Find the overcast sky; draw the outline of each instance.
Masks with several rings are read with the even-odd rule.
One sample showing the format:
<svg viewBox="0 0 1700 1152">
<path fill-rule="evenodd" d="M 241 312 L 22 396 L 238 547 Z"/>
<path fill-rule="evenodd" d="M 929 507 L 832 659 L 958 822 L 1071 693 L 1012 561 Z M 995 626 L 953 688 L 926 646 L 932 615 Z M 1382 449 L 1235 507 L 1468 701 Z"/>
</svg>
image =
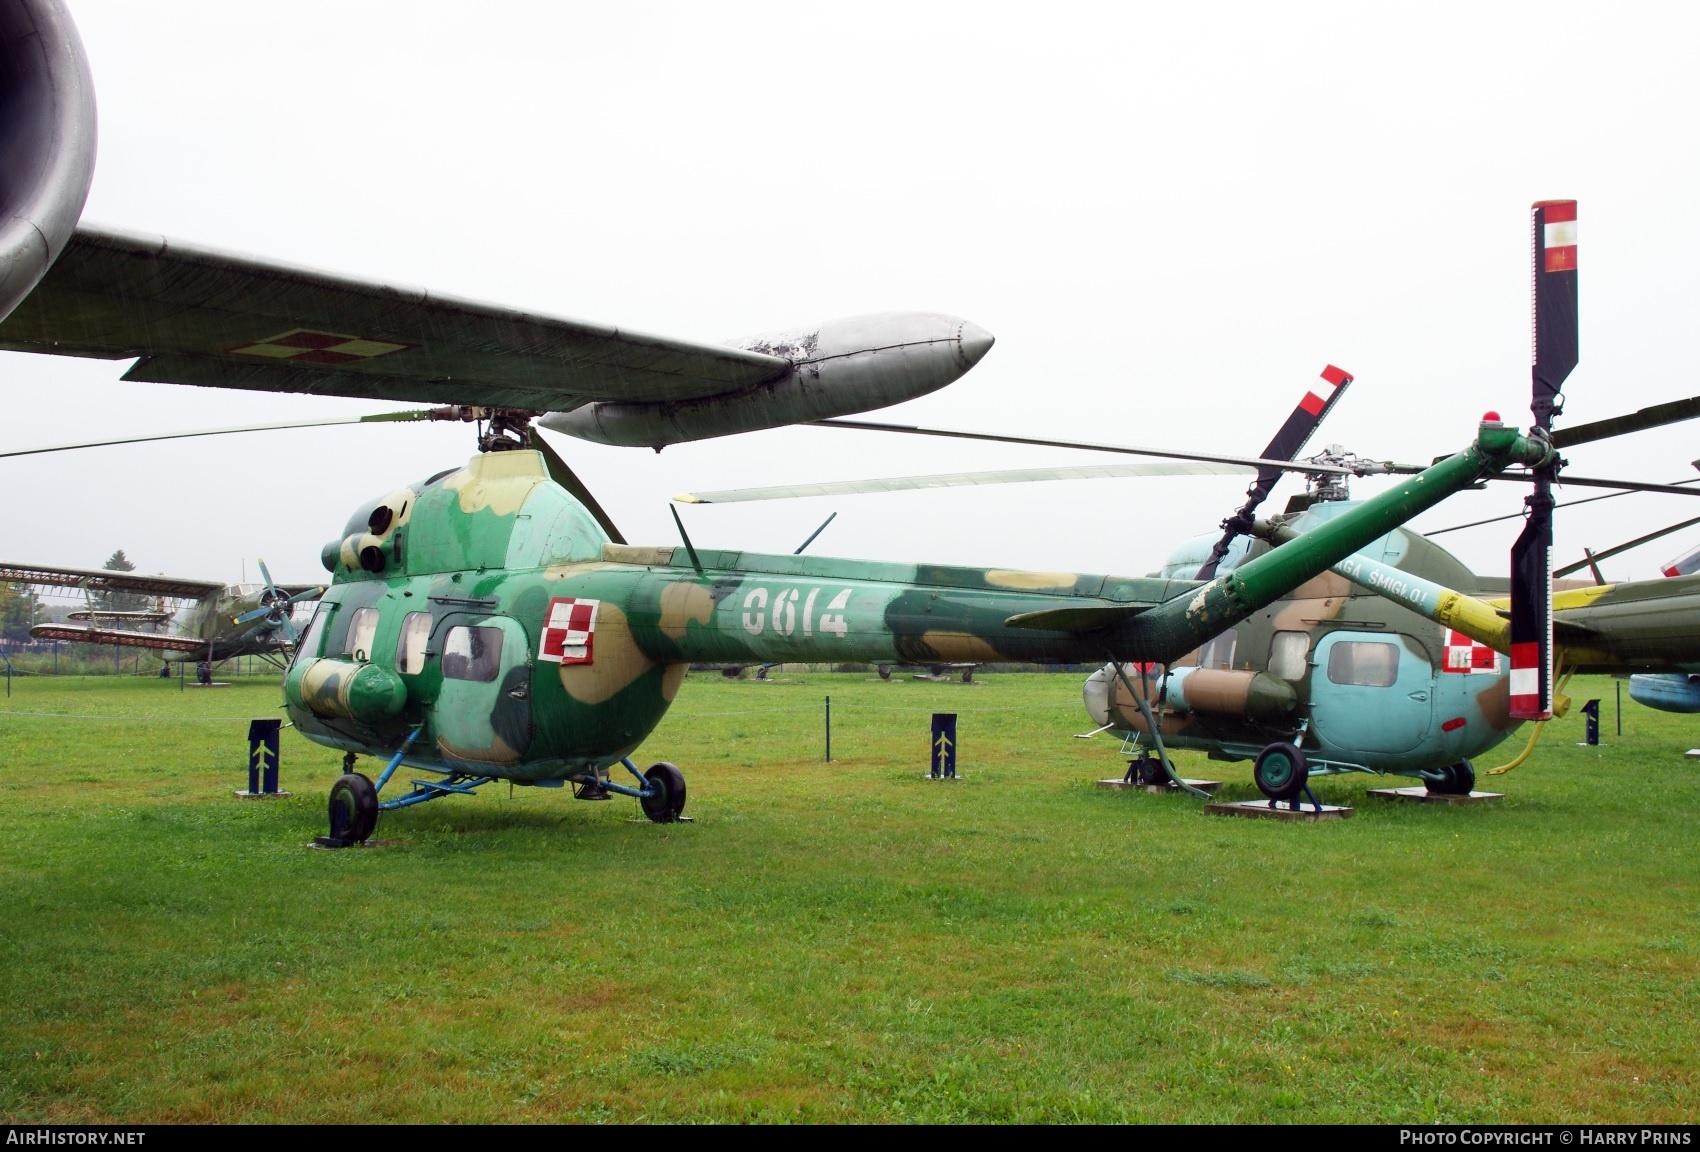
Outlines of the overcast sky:
<svg viewBox="0 0 1700 1152">
<path fill-rule="evenodd" d="M 966 378 L 888 415 L 939 425 L 1255 454 L 1328 361 L 1358 378 L 1314 443 L 1417 463 L 1463 447 L 1485 408 L 1528 421 L 1529 202 L 1578 198 L 1583 350 L 1564 422 L 1577 423 L 1700 392 L 1685 349 L 1700 298 L 1691 252 L 1700 187 L 1693 122 L 1700 95 L 1694 11 L 1675 5 L 683 4 L 186 3 L 72 0 L 99 95 L 100 153 L 85 218 L 328 269 L 676 337 L 714 342 L 866 311 L 919 308 L 963 315 L 996 334 L 998 344 Z M 362 501 L 461 461 L 474 450 L 468 428 L 382 425 L 149 445 L 0 461 L 8 502 L 0 560 L 94 567 L 120 546 L 145 570 L 232 581 L 264 555 L 280 580 L 316 579 L 320 547 Z M 810 551 L 839 555 L 1144 574 L 1239 503 L 1243 478 L 1197 477 L 1040 484 L 683 510 L 697 544 L 788 552 L 833 510 L 840 516 Z M 666 498 L 686 489 L 1095 461 L 1086 455 L 793 428 L 647 452 L 552 438 L 634 542 L 675 542 Z M 355 402 L 118 382 L 125 364 L 2 354 L 0 447 L 374 410 Z M 1700 501 L 1635 495 L 1559 514 L 1557 563 L 1700 512 Z M 1695 425 L 1573 451 L 1572 472 L 1669 482 L 1694 473 Z M 1478 571 L 1504 574 L 1514 522 L 1441 538 Z M 1506 485 L 1456 497 L 1418 522 L 1430 528 L 1516 509 L 1521 493 Z M 1694 528 L 1605 564 L 1608 578 L 1647 577 L 1700 536 Z M 1279 509 L 1298 482 L 1287 479 L 1266 507 Z"/>
</svg>

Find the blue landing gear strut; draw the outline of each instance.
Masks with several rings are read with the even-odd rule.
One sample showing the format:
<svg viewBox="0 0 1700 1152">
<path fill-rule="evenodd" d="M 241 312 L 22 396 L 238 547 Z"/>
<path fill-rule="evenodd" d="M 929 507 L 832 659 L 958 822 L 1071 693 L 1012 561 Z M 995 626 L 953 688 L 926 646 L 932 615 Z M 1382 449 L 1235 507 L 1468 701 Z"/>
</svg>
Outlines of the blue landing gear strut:
<svg viewBox="0 0 1700 1152">
<path fill-rule="evenodd" d="M 353 771 L 354 753 L 349 753 L 345 760 L 345 772 L 332 786 L 329 810 L 330 835 L 315 840 L 320 847 L 341 848 L 354 846 L 370 839 L 380 812 L 411 806 L 453 794 L 470 795 L 478 788 L 493 781 L 494 777 L 454 772 L 444 780 L 411 780 L 412 791 L 388 801 L 378 801 L 378 794 L 396 772 L 423 726 L 412 729 L 375 782 Z"/>
<path fill-rule="evenodd" d="M 638 781 L 639 787 L 635 788 L 605 780 L 598 781 L 602 790 L 637 798 L 647 818 L 656 823 L 680 822 L 686 801 L 686 786 L 684 776 L 676 766 L 665 762 L 656 763 L 647 773 L 641 773 L 629 757 L 622 757 L 620 762 Z"/>
</svg>

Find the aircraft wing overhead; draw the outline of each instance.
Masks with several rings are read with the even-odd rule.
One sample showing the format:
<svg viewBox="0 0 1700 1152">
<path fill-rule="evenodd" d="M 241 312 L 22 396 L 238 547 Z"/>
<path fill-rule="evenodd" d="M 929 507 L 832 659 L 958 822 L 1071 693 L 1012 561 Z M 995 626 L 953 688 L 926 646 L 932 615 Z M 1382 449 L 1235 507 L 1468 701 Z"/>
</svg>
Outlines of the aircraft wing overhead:
<svg viewBox="0 0 1700 1152">
<path fill-rule="evenodd" d="M 129 380 L 347 396 L 367 399 L 567 411 L 589 401 L 670 402 L 740 391 L 790 376 L 791 361 L 764 353 L 665 339 L 192 246 L 151 235 L 82 224 L 37 287 L 0 326 L 0 349 L 109 359 L 140 358 L 122 378 Z"/>
<path fill-rule="evenodd" d="M 194 653 L 208 651 L 207 641 L 163 634 L 145 633 L 97 627 L 93 628 L 43 624 L 33 627 L 30 633 L 32 638 L 77 643 L 88 643 L 106 646 L 136 647 L 159 651 Z"/>
<path fill-rule="evenodd" d="M 129 572 L 22 565 L 0 562 L 0 581 L 75 588 L 86 586 L 93 591 L 118 591 L 197 599 L 222 590 L 226 586 L 221 582 L 211 582 Z"/>
</svg>

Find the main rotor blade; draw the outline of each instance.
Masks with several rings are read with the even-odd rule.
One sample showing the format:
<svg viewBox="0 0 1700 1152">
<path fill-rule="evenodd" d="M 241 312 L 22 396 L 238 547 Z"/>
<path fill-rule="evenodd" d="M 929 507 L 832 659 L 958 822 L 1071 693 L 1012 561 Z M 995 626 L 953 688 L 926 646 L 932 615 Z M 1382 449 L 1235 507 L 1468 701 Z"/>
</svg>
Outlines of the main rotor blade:
<svg viewBox="0 0 1700 1152">
<path fill-rule="evenodd" d="M 1320 385 L 1306 393 L 1261 454 L 1263 458 L 1293 460 L 1354 379 L 1350 374 L 1330 364 L 1320 374 Z M 1245 503 L 1221 524 L 1223 531 L 1205 561 L 1194 574 L 1195 580 L 1206 581 L 1214 578 L 1221 562 L 1237 537 L 1250 531 L 1257 510 L 1280 480 L 1282 473 L 1274 469 L 1260 469 L 1256 478 L 1248 488 Z"/>
<path fill-rule="evenodd" d="M 687 493 L 673 497 L 675 502 L 690 504 L 723 503 L 881 493 L 955 487 L 1050 481 L 1170 475 L 1243 475 L 1257 471 L 1247 466 L 1175 461 L 1155 461 L 1144 463 L 1111 464 L 923 475 Z"/>
<path fill-rule="evenodd" d="M 1609 549 L 1596 553 L 1592 553 L 1589 558 L 1554 570 L 1553 574 L 1554 578 L 1560 578 L 1598 562 L 1615 556 L 1688 527 L 1700 524 L 1700 517 L 1694 517 L 1644 535 Z"/>
<path fill-rule="evenodd" d="M 0 458 L 23 456 L 77 450 L 88 448 L 266 431 L 321 427 L 370 422 L 416 421 L 429 419 L 431 410 L 411 410 L 355 417 L 227 427 L 146 435 L 0 451 Z"/>
<path fill-rule="evenodd" d="M 1561 449 L 1693 419 L 1700 416 L 1700 396 L 1647 407 L 1621 416 L 1596 421 L 1553 432 L 1551 439 L 1554 445 Z"/>
<path fill-rule="evenodd" d="M 1052 447 L 1193 461 L 1238 465 L 1253 469 L 1264 467 L 1309 474 L 1354 475 L 1352 469 L 1340 466 L 1296 462 L 1285 460 L 1191 452 L 1067 440 L 1024 437 L 1020 436 L 841 419 L 802 422 L 806 426 L 873 431 L 1044 447 Z M 1421 472 L 1417 466 L 1388 464 L 1388 471 L 1400 474 Z"/>
<path fill-rule="evenodd" d="M 614 544 L 627 544 L 626 540 L 587 487 L 546 441 L 537 428 L 533 427 L 530 431 L 529 441 L 532 448 L 540 452 L 554 481 L 576 498 L 591 514 Z"/>
<path fill-rule="evenodd" d="M 1659 484 L 1573 476 L 1562 473 L 1556 482 L 1561 486 L 1570 485 L 1584 487 L 1617 489 L 1623 494 L 1632 492 L 1644 492 L 1693 496 L 1700 496 L 1700 490 L 1682 487 L 1678 484 Z M 1484 478 L 1489 480 L 1528 483 L 1539 483 L 1540 477 L 1535 473 L 1499 473 Z"/>
<path fill-rule="evenodd" d="M 1429 537 L 1513 519 L 1522 519 L 1525 514 L 1521 511 L 1455 525 L 1423 533 L 1424 537 Z M 1633 491 L 1615 491 L 1608 494 L 1557 503 L 1554 508 L 1566 508 L 1629 495 Z M 1700 477 L 1674 482 L 1673 486 L 1700 484 Z"/>
</svg>

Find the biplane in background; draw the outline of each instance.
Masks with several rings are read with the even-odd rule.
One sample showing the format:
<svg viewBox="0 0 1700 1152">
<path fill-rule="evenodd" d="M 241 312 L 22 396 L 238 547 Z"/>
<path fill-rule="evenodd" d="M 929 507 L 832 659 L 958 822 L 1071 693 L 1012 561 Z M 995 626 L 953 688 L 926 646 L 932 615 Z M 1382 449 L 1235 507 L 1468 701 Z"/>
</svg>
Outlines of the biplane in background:
<svg viewBox="0 0 1700 1152">
<path fill-rule="evenodd" d="M 64 614 L 59 621 L 37 624 L 29 631 L 33 639 L 148 650 L 160 654 L 167 664 L 195 661 L 198 681 L 206 683 L 217 663 L 239 656 L 257 656 L 282 669 L 292 653 L 297 634 L 291 618 L 296 606 L 316 599 L 325 591 L 321 585 L 274 584 L 262 560 L 263 582 L 234 584 L 110 570 L 88 570 L 0 562 L 0 582 L 26 585 L 44 591 L 81 593 L 83 606 Z"/>
</svg>

